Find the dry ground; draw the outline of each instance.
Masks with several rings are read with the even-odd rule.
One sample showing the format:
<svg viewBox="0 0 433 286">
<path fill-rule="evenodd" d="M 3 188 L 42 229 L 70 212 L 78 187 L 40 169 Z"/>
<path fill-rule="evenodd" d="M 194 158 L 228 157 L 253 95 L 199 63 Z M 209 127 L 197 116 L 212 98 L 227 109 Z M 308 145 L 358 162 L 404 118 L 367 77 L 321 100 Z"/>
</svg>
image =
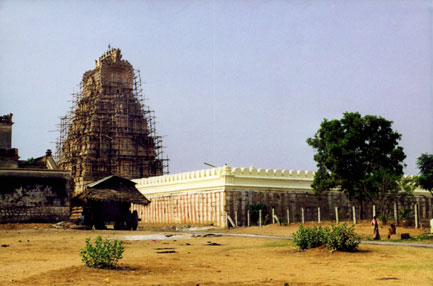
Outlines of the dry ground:
<svg viewBox="0 0 433 286">
<path fill-rule="evenodd" d="M 330 252 L 323 248 L 299 252 L 286 240 L 233 237 L 202 237 L 173 240 L 161 240 L 125 241 L 125 254 L 117 269 L 105 270 L 88 269 L 81 265 L 79 253 L 87 236 L 93 238 L 99 235 L 108 238 L 116 238 L 129 235 L 147 235 L 161 226 L 141 226 L 152 230 L 131 232 L 125 231 L 92 231 L 51 228 L 47 225 L 38 225 L 0 225 L 0 245 L 8 245 L 0 248 L 0 285 L 243 285 L 319 285 L 433 285 L 433 248 L 420 248 L 397 246 L 360 245 L 360 251 L 353 253 Z M 235 233 L 251 233 L 286 236 L 297 230 L 298 225 L 282 226 L 274 226 L 260 228 L 256 227 L 229 230 Z M 371 228 L 367 223 L 357 226 L 356 231 L 365 237 L 371 235 Z M 414 235 L 424 231 L 398 228 L 398 232 L 408 232 Z M 385 236 L 387 228 L 383 226 L 381 234 Z M 157 253 L 162 251 L 175 251 L 175 253 Z"/>
</svg>

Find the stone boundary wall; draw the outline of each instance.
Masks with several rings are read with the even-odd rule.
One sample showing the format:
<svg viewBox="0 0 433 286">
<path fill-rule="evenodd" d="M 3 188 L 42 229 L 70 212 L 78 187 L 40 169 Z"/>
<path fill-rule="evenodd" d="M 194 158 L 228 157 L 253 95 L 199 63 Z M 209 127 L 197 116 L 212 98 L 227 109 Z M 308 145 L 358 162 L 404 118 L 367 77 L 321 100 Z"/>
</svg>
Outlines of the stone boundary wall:
<svg viewBox="0 0 433 286">
<path fill-rule="evenodd" d="M 302 207 L 304 210 L 304 222 L 318 221 L 318 209 L 320 206 L 320 217 L 321 221 L 336 221 L 335 207 L 338 207 L 338 215 L 339 221 L 352 221 L 353 217 L 353 213 L 352 206 L 355 206 L 355 211 L 357 220 L 361 219 L 361 209 L 359 204 L 351 201 L 342 193 L 333 192 L 319 197 L 315 196 L 312 192 L 272 190 L 264 191 L 235 189 L 233 190 L 226 190 L 226 211 L 230 217 L 234 220 L 237 212 L 237 216 L 238 226 L 247 226 L 247 214 L 250 205 L 265 204 L 267 207 L 267 213 L 263 213 L 263 222 L 272 222 L 272 208 L 274 208 L 275 215 L 282 218 L 287 222 L 287 209 L 289 213 L 290 222 L 302 222 Z M 420 219 L 428 219 L 433 217 L 433 199 L 424 195 L 416 194 L 414 202 L 419 205 L 419 215 Z M 362 219 L 371 219 L 373 210 L 373 205 L 364 203 Z M 250 220 L 250 226 L 258 223 Z M 400 209 L 401 204 L 397 205 Z"/>
<path fill-rule="evenodd" d="M 0 223 L 42 222 L 55 222 L 69 219 L 70 213 L 70 177 L 68 171 L 50 170 L 18 169 L 0 169 Z"/>
<path fill-rule="evenodd" d="M 287 222 L 287 209 L 289 209 L 290 222 L 302 222 L 302 207 L 304 211 L 304 222 L 318 221 L 318 207 L 320 207 L 320 213 L 321 221 L 336 221 L 335 207 L 338 207 L 338 216 L 340 221 L 352 221 L 352 206 L 356 206 L 356 217 L 359 221 L 361 217 L 359 205 L 348 200 L 343 193 L 330 193 L 319 198 L 312 193 L 299 191 L 265 191 L 243 190 L 232 190 L 175 194 L 146 197 L 152 201 L 146 206 L 132 204 L 132 210 L 137 210 L 139 218 L 145 223 L 209 225 L 227 227 L 227 218 L 226 213 L 235 221 L 236 210 L 238 226 L 247 226 L 247 214 L 250 205 L 265 204 L 268 208 L 267 213 L 263 213 L 263 223 L 271 223 L 271 211 L 274 207 L 275 215 Z M 421 219 L 428 219 L 433 217 L 433 198 L 421 195 L 415 195 L 415 201 L 419 206 L 419 215 Z M 373 208 L 372 204 L 363 204 L 363 219 L 368 219 L 372 217 Z M 249 225 L 254 225 L 258 223 L 251 220 Z"/>
<path fill-rule="evenodd" d="M 304 208 L 304 221 L 317 221 L 319 206 L 322 221 L 335 221 L 335 207 L 339 207 L 338 214 L 340 221 L 347 221 L 352 219 L 352 206 L 355 205 L 357 220 L 361 217 L 359 204 L 349 201 L 343 193 L 334 192 L 318 197 L 313 194 L 311 184 L 314 178 L 314 172 L 273 169 L 241 168 L 232 168 L 226 165 L 222 167 L 135 180 L 137 189 L 152 201 L 148 206 L 137 209 L 143 222 L 157 223 L 210 224 L 227 227 L 227 214 L 235 221 L 235 210 L 238 215 L 237 220 L 239 225 L 246 225 L 249 206 L 262 203 L 268 206 L 268 218 L 273 206 L 277 216 L 286 218 L 287 209 L 289 209 L 291 222 L 301 222 L 301 208 Z M 421 190 L 416 190 L 416 202 L 419 206 L 420 219 L 433 217 L 433 199 L 427 191 Z M 372 205 L 364 203 L 362 217 L 369 220 L 372 215 Z M 212 192 L 223 194 L 217 199 L 211 196 Z M 223 202 L 219 202 L 221 198 L 225 198 Z"/>
<path fill-rule="evenodd" d="M 47 206 L 45 207 L 14 207 L 6 208 L 0 207 L 0 223 L 14 223 L 37 222 L 56 222 L 68 219 L 70 212 L 70 206 L 59 207 L 51 206 Z"/>
</svg>

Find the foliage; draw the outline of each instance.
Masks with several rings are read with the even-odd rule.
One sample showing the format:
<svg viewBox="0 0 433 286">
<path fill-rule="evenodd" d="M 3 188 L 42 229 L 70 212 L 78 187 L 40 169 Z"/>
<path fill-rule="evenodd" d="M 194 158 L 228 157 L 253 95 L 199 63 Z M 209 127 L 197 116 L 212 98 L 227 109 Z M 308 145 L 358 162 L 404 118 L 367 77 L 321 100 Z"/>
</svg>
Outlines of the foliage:
<svg viewBox="0 0 433 286">
<path fill-rule="evenodd" d="M 31 166 L 35 165 L 35 161 L 36 162 L 34 158 L 32 157 L 30 158 L 28 158 L 25 162 L 24 160 L 21 164 L 24 166 Z"/>
<path fill-rule="evenodd" d="M 90 238 L 86 238 L 86 246 L 82 249 L 80 253 L 82 261 L 86 267 L 95 268 L 109 268 L 115 266 L 117 262 L 121 259 L 124 251 L 123 242 L 118 240 L 111 241 L 109 240 L 102 241 L 101 236 L 98 236 L 95 241 L 95 246 L 92 245 Z"/>
<path fill-rule="evenodd" d="M 362 238 L 354 232 L 354 226 L 348 227 L 345 223 L 341 225 L 332 225 L 331 230 L 327 236 L 326 245 L 327 248 L 333 251 L 337 250 L 340 251 L 355 251 L 360 243 Z"/>
<path fill-rule="evenodd" d="M 392 218 L 390 213 L 389 212 L 388 210 L 386 214 L 382 213 L 377 217 L 379 221 L 380 220 L 385 226 L 387 224 L 388 220 Z"/>
<path fill-rule="evenodd" d="M 288 223 L 286 217 L 282 216 L 277 216 L 278 218 L 279 225 L 287 225 Z"/>
<path fill-rule="evenodd" d="M 304 250 L 317 247 L 326 244 L 327 238 L 329 232 L 329 228 L 320 226 L 309 227 L 305 227 L 301 224 L 298 230 L 293 236 L 293 242 L 300 250 Z"/>
<path fill-rule="evenodd" d="M 433 240 L 433 235 L 431 234 L 420 234 L 422 235 L 418 235 L 414 237 L 410 237 L 409 240 L 421 241 L 432 240 Z"/>
<path fill-rule="evenodd" d="M 414 201 L 414 197 L 413 193 L 416 187 L 417 183 L 417 177 L 403 177 L 399 184 L 401 190 L 399 194 L 398 200 L 400 204 L 398 216 L 399 216 L 399 221 L 406 221 L 410 226 L 414 218 L 414 211 L 412 207 Z"/>
<path fill-rule="evenodd" d="M 433 241 L 433 234 L 424 233 L 424 234 L 412 236 L 408 237 L 410 238 L 402 239 L 394 239 L 391 241 L 395 242 L 399 242 L 416 241 L 426 241 L 428 242 Z"/>
<path fill-rule="evenodd" d="M 358 113 L 344 113 L 342 120 L 323 120 L 319 129 L 313 138 L 307 138 L 307 143 L 317 151 L 314 157 L 318 168 L 312 186 L 315 193 L 320 194 L 335 189 L 343 192 L 351 199 L 356 199 L 360 201 L 367 201 L 382 200 L 391 192 L 395 192 L 397 183 L 403 174 L 404 160 L 406 156 L 402 147 L 397 145 L 402 136 L 391 128 L 392 122 L 380 117 L 369 115 L 363 117 Z"/>
<path fill-rule="evenodd" d="M 258 224 L 259 222 L 259 210 L 262 210 L 262 223 L 265 224 L 265 220 L 267 220 L 270 218 L 266 218 L 267 212 L 268 207 L 264 204 L 260 203 L 259 204 L 251 205 L 249 207 L 250 212 L 250 216 L 251 222 Z"/>
<path fill-rule="evenodd" d="M 433 194 L 433 154 L 427 154 L 425 153 L 420 155 L 420 156 L 417 160 L 417 166 L 420 171 L 418 179 L 418 185 L 424 189 L 429 191 Z"/>
<path fill-rule="evenodd" d="M 333 251 L 337 250 L 340 251 L 352 251 L 356 250 L 359 244 L 361 239 L 354 231 L 354 227 L 349 227 L 345 224 L 341 225 L 332 225 L 331 228 L 327 227 L 318 226 L 310 227 L 305 227 L 301 225 L 297 232 L 293 236 L 293 242 L 300 250 L 304 250 L 317 247 L 324 245 L 329 249 Z"/>
<path fill-rule="evenodd" d="M 376 184 L 379 191 L 373 200 L 376 206 L 378 206 L 379 215 L 379 219 L 386 225 L 388 220 L 393 217 L 393 204 L 398 201 L 403 202 L 403 208 L 406 208 L 405 204 L 412 201 L 413 197 L 413 193 L 416 187 L 416 178 L 410 177 L 401 177 L 396 181 L 397 178 L 393 175 L 389 173 L 379 173 Z"/>
</svg>

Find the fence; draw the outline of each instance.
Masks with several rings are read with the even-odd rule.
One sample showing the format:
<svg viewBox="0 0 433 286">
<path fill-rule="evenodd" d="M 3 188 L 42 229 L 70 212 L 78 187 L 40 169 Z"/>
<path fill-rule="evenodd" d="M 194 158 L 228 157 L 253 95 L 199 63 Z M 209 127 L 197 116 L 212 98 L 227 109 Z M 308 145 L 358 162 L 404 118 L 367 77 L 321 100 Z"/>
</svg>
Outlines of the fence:
<svg viewBox="0 0 433 286">
<path fill-rule="evenodd" d="M 238 223 L 241 221 L 239 219 L 238 211 L 234 210 L 233 217 L 226 211 L 227 223 L 227 227 L 232 227 L 245 226 L 249 227 L 253 224 L 256 224 L 261 227 L 269 220 L 273 224 L 278 223 L 280 224 L 285 223 L 289 224 L 292 222 L 300 222 L 303 224 L 307 222 L 305 218 L 306 216 L 306 208 L 302 207 L 300 209 L 300 221 L 294 221 L 291 217 L 290 207 L 286 209 L 286 217 L 276 215 L 275 208 L 271 208 L 270 220 L 268 214 L 262 210 L 263 208 L 258 210 L 258 215 L 257 220 L 255 223 L 251 221 L 252 214 L 251 208 L 247 209 L 246 216 L 247 219 L 244 225 Z M 404 216 L 404 220 L 412 222 L 415 228 L 420 228 L 420 206 L 417 204 L 412 204 L 410 208 L 412 211 L 408 216 Z M 399 213 L 399 204 L 394 202 L 393 207 L 392 218 L 396 226 L 399 226 L 403 216 Z M 338 224 L 340 221 L 340 213 L 346 214 L 347 212 L 346 208 L 334 207 L 334 214 L 328 214 L 328 217 L 334 217 L 334 222 Z M 360 212 L 356 206 L 351 206 L 351 215 L 350 220 L 352 224 L 357 224 Z M 317 207 L 316 212 L 316 220 L 310 220 L 310 222 L 316 222 L 320 224 L 322 221 L 321 207 Z M 371 215 L 372 217 L 377 215 L 376 206 L 372 204 L 371 209 Z M 340 212 L 342 208 L 344 212 Z M 347 215 L 345 219 L 347 222 Z M 296 213 L 294 216 L 297 217 Z"/>
</svg>

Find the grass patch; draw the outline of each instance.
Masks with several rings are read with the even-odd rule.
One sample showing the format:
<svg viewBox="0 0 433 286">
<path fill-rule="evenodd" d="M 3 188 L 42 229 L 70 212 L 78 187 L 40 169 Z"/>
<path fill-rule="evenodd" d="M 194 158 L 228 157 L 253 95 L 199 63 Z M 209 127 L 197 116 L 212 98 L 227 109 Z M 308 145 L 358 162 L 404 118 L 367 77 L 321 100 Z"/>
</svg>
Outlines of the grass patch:
<svg viewBox="0 0 433 286">
<path fill-rule="evenodd" d="M 241 250 L 251 249 L 264 248 L 273 248 L 293 246 L 289 240 L 273 240 L 275 241 L 268 242 L 258 246 L 238 246 L 226 247 L 225 246 L 224 251 Z"/>
<path fill-rule="evenodd" d="M 240 250 L 251 249 L 258 248 L 254 246 L 233 246 L 231 247 L 226 247 L 222 249 L 225 251 Z"/>
<path fill-rule="evenodd" d="M 277 240 L 279 241 L 275 241 L 263 244 L 262 248 L 263 247 L 266 248 L 283 247 L 287 247 L 289 244 L 290 246 L 292 245 L 289 240 Z"/>
<path fill-rule="evenodd" d="M 433 235 L 431 234 L 421 234 L 423 235 L 419 235 L 411 237 L 407 239 L 401 240 L 403 239 L 392 239 L 389 241 L 396 242 L 409 242 L 420 241 L 429 243 L 433 243 Z"/>
<path fill-rule="evenodd" d="M 433 263 L 423 264 L 419 263 L 421 264 L 401 264 L 397 265 L 385 264 L 375 264 L 363 266 L 366 268 L 369 269 L 378 269 L 378 268 L 394 270 L 417 271 L 426 271 L 433 272 Z"/>
</svg>

